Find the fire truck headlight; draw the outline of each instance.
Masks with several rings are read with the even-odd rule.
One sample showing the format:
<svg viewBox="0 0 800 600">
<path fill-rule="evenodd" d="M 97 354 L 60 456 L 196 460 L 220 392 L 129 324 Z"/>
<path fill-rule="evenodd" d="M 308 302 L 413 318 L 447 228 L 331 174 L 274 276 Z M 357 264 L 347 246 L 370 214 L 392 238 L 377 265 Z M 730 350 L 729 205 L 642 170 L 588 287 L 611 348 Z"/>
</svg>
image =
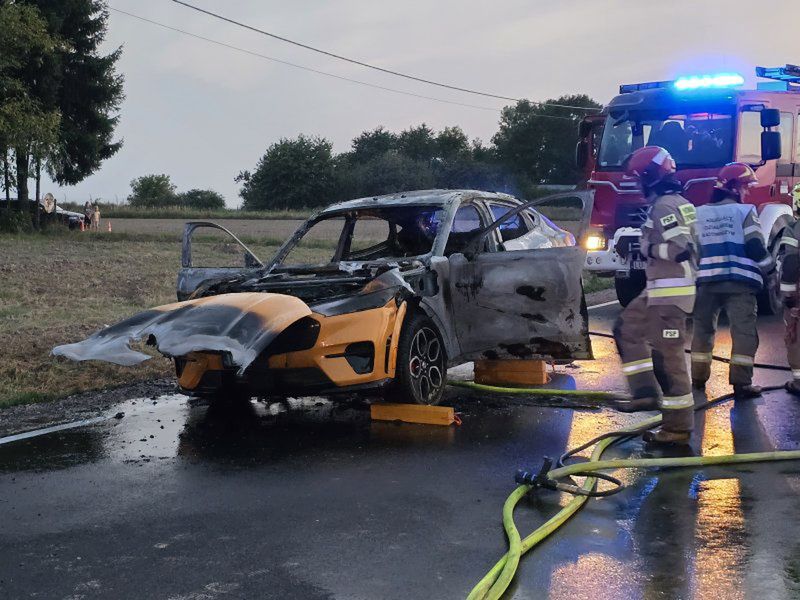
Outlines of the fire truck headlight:
<svg viewBox="0 0 800 600">
<path fill-rule="evenodd" d="M 591 232 L 585 236 L 583 245 L 586 250 L 591 251 L 596 251 L 605 249 L 606 245 L 606 239 L 601 233 Z"/>
</svg>

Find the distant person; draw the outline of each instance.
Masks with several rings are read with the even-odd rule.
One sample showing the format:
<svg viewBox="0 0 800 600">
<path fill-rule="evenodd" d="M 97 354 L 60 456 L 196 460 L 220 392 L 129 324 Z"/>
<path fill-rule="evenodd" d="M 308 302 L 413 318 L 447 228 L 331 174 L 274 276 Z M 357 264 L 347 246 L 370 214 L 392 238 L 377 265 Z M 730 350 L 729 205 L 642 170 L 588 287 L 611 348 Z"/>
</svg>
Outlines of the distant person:
<svg viewBox="0 0 800 600">
<path fill-rule="evenodd" d="M 94 231 L 99 231 L 100 227 L 100 210 L 99 205 L 96 204 L 94 207 L 94 210 L 91 217 L 91 226 Z"/>
<path fill-rule="evenodd" d="M 93 209 L 91 204 L 88 200 L 84 206 L 83 215 L 84 213 L 84 226 L 88 229 L 91 225 L 93 214 Z"/>
</svg>

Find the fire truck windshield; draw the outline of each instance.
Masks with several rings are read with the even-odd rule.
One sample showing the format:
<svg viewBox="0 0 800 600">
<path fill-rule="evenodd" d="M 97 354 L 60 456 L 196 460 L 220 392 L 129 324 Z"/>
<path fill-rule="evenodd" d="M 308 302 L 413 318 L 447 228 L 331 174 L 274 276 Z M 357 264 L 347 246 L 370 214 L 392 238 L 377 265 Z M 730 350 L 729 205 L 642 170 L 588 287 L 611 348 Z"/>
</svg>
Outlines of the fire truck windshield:
<svg viewBox="0 0 800 600">
<path fill-rule="evenodd" d="M 646 145 L 656 145 L 666 148 L 674 158 L 679 169 L 722 166 L 733 159 L 733 114 L 704 112 L 675 114 L 664 111 L 627 110 L 607 116 L 598 156 L 598 165 L 601 170 L 614 170 L 620 168 L 625 158 L 634 150 Z"/>
</svg>

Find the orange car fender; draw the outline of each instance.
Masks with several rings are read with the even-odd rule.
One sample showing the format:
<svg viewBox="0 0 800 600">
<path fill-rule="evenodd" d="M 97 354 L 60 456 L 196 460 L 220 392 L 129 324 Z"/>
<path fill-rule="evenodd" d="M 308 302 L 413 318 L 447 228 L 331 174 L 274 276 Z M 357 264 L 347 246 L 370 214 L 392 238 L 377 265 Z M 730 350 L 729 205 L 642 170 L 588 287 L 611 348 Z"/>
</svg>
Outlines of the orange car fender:
<svg viewBox="0 0 800 600">
<path fill-rule="evenodd" d="M 391 338 L 391 342 L 389 360 L 389 376 L 394 379 L 396 371 L 397 356 L 400 336 L 405 317 L 407 310 L 407 301 L 403 301 L 397 311 L 395 318 L 394 326 Z"/>
</svg>

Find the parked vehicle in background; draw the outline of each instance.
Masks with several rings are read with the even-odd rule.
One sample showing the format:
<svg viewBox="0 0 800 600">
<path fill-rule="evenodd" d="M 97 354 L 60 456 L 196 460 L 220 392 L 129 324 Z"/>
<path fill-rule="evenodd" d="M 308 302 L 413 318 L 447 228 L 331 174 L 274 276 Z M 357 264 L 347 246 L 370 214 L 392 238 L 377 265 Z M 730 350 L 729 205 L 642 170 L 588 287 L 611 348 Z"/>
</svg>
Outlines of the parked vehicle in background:
<svg viewBox="0 0 800 600">
<path fill-rule="evenodd" d="M 771 252 L 778 259 L 780 233 L 792 217 L 790 189 L 800 181 L 800 66 L 787 65 L 780 68 L 756 68 L 756 75 L 769 81 L 759 82 L 755 90 L 738 89 L 745 81 L 740 75 L 728 74 L 680 78 L 674 81 L 647 82 L 620 86 L 620 94 L 612 99 L 599 115 L 588 116 L 582 123 L 576 155 L 578 165 L 587 175 L 586 187 L 596 191 L 590 229 L 581 241 L 587 250 L 586 269 L 602 275 L 614 276 L 618 298 L 624 306 L 644 288 L 644 259 L 638 249 L 640 227 L 646 218 L 648 206 L 633 182 L 623 177 L 622 162 L 631 151 L 646 145 L 663 146 L 675 157 L 684 197 L 697 206 L 707 203 L 720 168 L 734 160 L 755 167 L 759 182 L 748 194 L 747 201 L 757 206 L 765 239 Z M 759 297 L 759 307 L 764 312 L 773 314 L 781 310 L 777 281 L 772 280 Z"/>
</svg>

